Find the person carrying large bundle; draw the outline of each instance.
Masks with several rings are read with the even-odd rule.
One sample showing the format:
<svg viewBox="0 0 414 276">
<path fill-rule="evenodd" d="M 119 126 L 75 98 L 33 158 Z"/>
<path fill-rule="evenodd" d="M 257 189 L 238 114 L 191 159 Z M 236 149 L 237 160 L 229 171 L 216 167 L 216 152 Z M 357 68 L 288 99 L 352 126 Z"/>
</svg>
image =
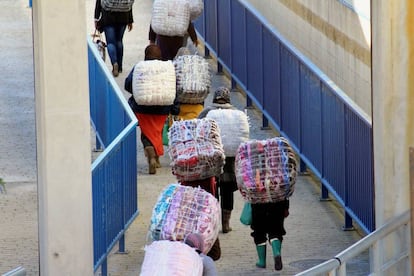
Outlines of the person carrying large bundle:
<svg viewBox="0 0 414 276">
<path fill-rule="evenodd" d="M 286 139 L 281 137 L 276 137 L 265 140 L 252 140 L 241 144 L 238 149 L 235 160 L 236 168 L 236 177 L 239 190 L 246 202 L 251 204 L 251 229 L 254 231 L 250 234 L 253 237 L 259 259 L 255 266 L 262 268 L 266 268 L 266 244 L 268 240 L 272 248 L 274 260 L 274 266 L 277 271 L 282 269 L 281 247 L 283 238 L 286 233 L 284 226 L 284 220 L 289 214 L 289 198 L 293 194 L 297 173 L 297 166 L 296 155 Z"/>
<path fill-rule="evenodd" d="M 164 154 L 164 149 L 162 141 L 162 132 L 166 118 L 170 113 L 174 113 L 175 85 L 175 71 L 171 61 L 161 61 L 161 52 L 158 46 L 154 45 L 148 45 L 145 50 L 145 61 L 141 61 L 136 64 L 128 76 L 125 81 L 125 90 L 132 94 L 128 101 L 138 120 L 141 131 L 141 141 L 144 147 L 144 152 L 148 162 L 149 174 L 156 174 L 156 168 L 162 167 L 158 158 Z"/>
<path fill-rule="evenodd" d="M 230 219 L 234 204 L 234 193 L 237 189 L 237 185 L 234 164 L 236 151 L 241 142 L 247 141 L 249 138 L 249 127 L 247 115 L 243 112 L 231 105 L 230 90 L 226 87 L 218 87 L 214 93 L 212 105 L 208 106 L 199 114 L 198 118 L 210 118 L 215 120 L 219 126 L 221 138 L 225 155 L 225 164 L 223 169 L 223 173 L 217 176 L 217 187 L 219 191 L 216 195 L 220 202 L 222 210 L 222 232 L 225 233 L 232 231 L 230 224 Z"/>
<path fill-rule="evenodd" d="M 166 240 L 183 241 L 188 234 L 193 233 L 198 233 L 202 238 L 203 247 L 202 251 L 205 255 L 210 251 L 214 243 L 218 236 L 219 230 L 219 226 L 220 208 L 216 198 L 210 193 L 199 187 L 194 188 L 177 183 L 168 185 L 161 193 L 153 209 L 150 224 L 148 237 L 149 241 L 160 240 Z"/>
<path fill-rule="evenodd" d="M 200 187 L 215 196 L 216 194 L 216 182 L 215 177 L 221 174 L 223 169 L 225 156 L 217 124 L 213 119 L 204 118 L 202 119 L 196 119 L 180 121 L 175 121 L 169 131 L 169 146 L 168 150 L 171 160 L 172 171 L 183 186 Z M 221 256 L 221 250 L 218 236 L 208 254 L 213 260 L 218 260 Z"/>
<path fill-rule="evenodd" d="M 195 46 L 198 46 L 198 39 L 192 22 L 191 21 L 191 6 L 189 0 L 155 0 L 153 3 L 151 23 L 149 30 L 149 38 L 150 44 L 157 44 L 161 49 L 163 60 L 173 60 L 176 55 L 178 50 L 183 46 L 185 36 L 189 35 Z"/>
</svg>

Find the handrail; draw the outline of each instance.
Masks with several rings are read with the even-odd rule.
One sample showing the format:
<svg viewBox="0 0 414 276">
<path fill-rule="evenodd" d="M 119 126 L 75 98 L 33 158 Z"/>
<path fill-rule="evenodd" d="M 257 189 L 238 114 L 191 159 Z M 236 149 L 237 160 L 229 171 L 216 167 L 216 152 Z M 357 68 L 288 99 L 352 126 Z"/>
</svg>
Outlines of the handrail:
<svg viewBox="0 0 414 276">
<path fill-rule="evenodd" d="M 316 266 L 295 275 L 297 276 L 326 275 L 332 273 L 345 271 L 344 268 L 349 261 L 368 249 L 373 247 L 376 243 L 397 230 L 401 227 L 408 224 L 410 220 L 410 213 L 409 210 L 390 220 L 390 221 L 373 232 L 349 247 L 332 258 Z M 399 258 L 396 258 L 395 263 L 401 260 L 402 257 L 406 257 L 410 255 L 409 251 L 400 253 Z M 375 269 L 380 269 L 385 270 L 390 268 L 394 263 L 387 263 L 387 264 Z M 340 273 L 337 275 L 346 275 Z"/>
<path fill-rule="evenodd" d="M 2 276 L 24 276 L 26 275 L 26 271 L 25 268 L 20 266 L 21 267 L 18 267 L 10 271 L 5 273 L 6 274 L 2 274 Z"/>
</svg>

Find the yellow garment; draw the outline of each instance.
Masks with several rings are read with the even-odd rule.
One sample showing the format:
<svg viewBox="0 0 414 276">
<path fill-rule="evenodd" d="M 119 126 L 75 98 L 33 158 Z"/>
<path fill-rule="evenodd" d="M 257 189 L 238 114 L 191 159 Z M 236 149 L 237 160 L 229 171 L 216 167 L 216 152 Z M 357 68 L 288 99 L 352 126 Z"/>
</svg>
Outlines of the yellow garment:
<svg viewBox="0 0 414 276">
<path fill-rule="evenodd" d="M 188 120 L 197 118 L 200 113 L 204 108 L 205 107 L 201 104 L 180 104 L 180 111 L 178 116 L 178 120 Z"/>
</svg>

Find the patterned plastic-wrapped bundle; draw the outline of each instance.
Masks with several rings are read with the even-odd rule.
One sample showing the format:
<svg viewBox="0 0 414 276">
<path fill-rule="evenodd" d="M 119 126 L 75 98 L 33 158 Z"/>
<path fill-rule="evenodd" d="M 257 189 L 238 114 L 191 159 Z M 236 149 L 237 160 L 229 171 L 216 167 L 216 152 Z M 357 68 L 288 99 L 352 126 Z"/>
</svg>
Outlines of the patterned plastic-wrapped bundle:
<svg viewBox="0 0 414 276">
<path fill-rule="evenodd" d="M 155 0 L 153 3 L 151 25 L 154 31 L 155 32 L 160 35 L 171 36 L 184 36 L 187 32 L 188 27 L 190 22 L 190 5 L 189 0 Z"/>
<path fill-rule="evenodd" d="M 190 0 L 190 19 L 193 20 L 194 20 L 199 17 L 202 13 L 204 6 L 203 0 Z"/>
<path fill-rule="evenodd" d="M 218 126 L 214 120 L 207 118 L 197 119 L 179 121 L 175 121 L 171 127 L 168 134 L 169 138 L 169 147 L 168 151 L 171 159 L 172 173 L 176 176 L 179 181 L 193 181 L 208 178 L 222 174 L 225 158 L 223 147 Z"/>
<path fill-rule="evenodd" d="M 247 141 L 249 138 L 249 124 L 247 114 L 239 110 L 229 109 L 216 109 L 208 112 L 207 117 L 215 120 L 219 126 L 223 146 L 226 157 L 234 157 L 240 144 Z"/>
<path fill-rule="evenodd" d="M 279 137 L 263 140 L 252 140 L 241 144 L 238 149 L 236 156 L 235 165 L 238 188 L 245 200 L 251 203 L 256 203 L 277 202 L 285 199 L 291 196 L 294 190 L 294 185 L 296 181 L 297 171 L 297 160 L 294 152 L 285 138 Z"/>
<path fill-rule="evenodd" d="M 203 103 L 208 95 L 211 83 L 211 78 L 209 70 L 209 65 L 207 61 L 202 57 L 198 55 L 183 55 L 178 57 L 174 60 L 175 70 L 176 68 L 177 92 L 177 98 L 178 102 L 182 103 L 195 104 Z"/>
<path fill-rule="evenodd" d="M 145 247 L 145 254 L 141 269 L 140 275 L 143 276 L 163 275 L 168 276 L 172 275 L 177 276 L 201 276 L 203 271 L 203 263 L 198 253 L 192 248 L 181 242 L 162 240 L 164 241 L 155 241 Z"/>
<path fill-rule="evenodd" d="M 190 233 L 199 233 L 203 239 L 203 252 L 206 253 L 210 250 L 218 236 L 221 210 L 219 204 L 216 198 L 211 194 L 200 188 L 195 188 L 178 184 L 170 184 L 160 195 L 156 204 L 153 209 L 149 232 L 150 240 L 171 240 L 182 241 Z"/>
<path fill-rule="evenodd" d="M 148 60 L 146 61 L 140 61 L 134 66 L 132 89 L 133 87 L 133 95 L 136 102 L 140 105 L 172 105 L 174 101 L 176 92 L 176 83 L 175 68 L 171 61 Z"/>
</svg>

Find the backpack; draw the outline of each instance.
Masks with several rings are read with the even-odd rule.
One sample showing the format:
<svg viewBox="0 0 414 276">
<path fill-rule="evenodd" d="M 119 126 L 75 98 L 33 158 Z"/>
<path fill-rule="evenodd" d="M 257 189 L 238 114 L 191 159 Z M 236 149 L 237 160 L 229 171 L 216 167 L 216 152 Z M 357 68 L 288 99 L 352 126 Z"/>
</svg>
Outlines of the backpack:
<svg viewBox="0 0 414 276">
<path fill-rule="evenodd" d="M 129 12 L 132 8 L 132 6 L 134 2 L 134 0 L 101 0 L 101 4 L 102 8 L 106 11 L 117 12 Z"/>
</svg>

